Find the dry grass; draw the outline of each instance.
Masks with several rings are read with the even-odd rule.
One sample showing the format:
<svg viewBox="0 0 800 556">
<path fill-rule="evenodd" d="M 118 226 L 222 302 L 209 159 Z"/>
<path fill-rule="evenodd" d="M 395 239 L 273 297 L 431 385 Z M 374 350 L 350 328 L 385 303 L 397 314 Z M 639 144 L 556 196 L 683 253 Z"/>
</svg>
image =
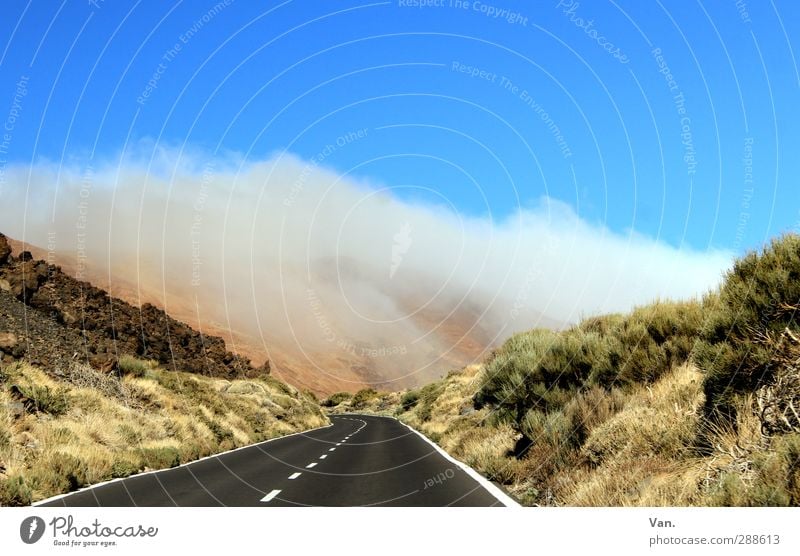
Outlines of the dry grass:
<svg viewBox="0 0 800 556">
<path fill-rule="evenodd" d="M 327 421 L 317 405 L 291 388 L 272 380 L 227 381 L 162 370 L 149 363 L 130 362 L 122 380 L 80 367 L 73 368 L 60 380 L 23 363 L 0 368 L 0 505 L 24 504 L 108 479 L 127 476 L 143 470 L 169 467 L 215 453 L 294 432 L 324 425 Z"/>
<path fill-rule="evenodd" d="M 582 506 L 659 505 L 690 505 L 697 494 L 697 478 L 702 467 L 694 448 L 699 418 L 703 402 L 702 377 L 695 367 L 684 364 L 649 387 L 637 389 L 629 396 L 624 409 L 593 430 L 582 447 L 584 466 L 574 472 L 561 497 L 563 504 Z"/>
<path fill-rule="evenodd" d="M 510 454 L 520 435 L 486 409 L 474 410 L 471 400 L 487 376 L 485 367 L 476 365 L 450 375 L 424 392 L 387 394 L 377 398 L 362 411 L 394 415 L 431 438 L 451 454 L 499 484 L 526 505 L 603 506 L 679 506 L 795 504 L 792 492 L 800 499 L 800 435 L 776 437 L 767 450 L 752 397 L 739 399 L 736 425 L 709 427 L 704 419 L 703 375 L 694 365 L 686 364 L 676 367 L 651 384 L 624 390 L 590 389 L 573 395 L 561 410 L 538 417 L 540 423 L 528 425 L 536 440 L 521 459 Z M 699 438 L 710 438 L 714 447 L 711 452 L 701 450 Z M 394 402 L 394 411 L 378 410 L 379 403 Z M 402 399 L 417 398 L 414 406 L 404 410 Z"/>
</svg>

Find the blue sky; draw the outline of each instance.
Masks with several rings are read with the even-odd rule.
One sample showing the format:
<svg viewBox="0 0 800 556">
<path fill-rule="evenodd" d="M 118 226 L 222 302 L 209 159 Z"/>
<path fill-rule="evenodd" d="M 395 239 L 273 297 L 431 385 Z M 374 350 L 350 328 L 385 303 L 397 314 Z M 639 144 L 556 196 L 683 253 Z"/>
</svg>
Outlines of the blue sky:
<svg viewBox="0 0 800 556">
<path fill-rule="evenodd" d="M 447 205 L 463 215 L 501 219 L 548 196 L 568 204 L 585 220 L 624 234 L 632 230 L 675 246 L 740 252 L 799 225 L 800 209 L 797 192 L 800 77 L 792 47 L 800 46 L 800 7 L 797 2 L 724 2 L 455 2 L 334 2 L 302 1 L 273 2 L 217 1 L 57 2 L 7 0 L 0 21 L 0 114 L 7 126 L 1 164 L 106 160 L 131 144 L 182 146 L 215 155 L 237 153 L 256 163 L 286 149 L 302 159 L 324 158 L 323 165 L 388 187 L 406 201 Z"/>
</svg>

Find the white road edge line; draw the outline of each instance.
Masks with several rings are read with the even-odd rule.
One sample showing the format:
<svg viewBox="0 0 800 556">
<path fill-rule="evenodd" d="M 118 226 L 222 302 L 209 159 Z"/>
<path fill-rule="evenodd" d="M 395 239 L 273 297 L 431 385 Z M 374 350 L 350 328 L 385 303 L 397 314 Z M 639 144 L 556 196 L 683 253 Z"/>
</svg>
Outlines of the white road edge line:
<svg viewBox="0 0 800 556">
<path fill-rule="evenodd" d="M 289 480 L 293 480 L 299 477 L 302 473 L 300 472 L 296 472 L 294 473 L 288 477 Z"/>
<path fill-rule="evenodd" d="M 276 490 L 272 490 L 271 492 L 261 499 L 261 502 L 268 502 L 270 501 L 278 495 L 281 491 L 282 490 L 277 489 Z"/>
<path fill-rule="evenodd" d="M 410 426 L 395 419 L 422 438 L 425 441 L 436 449 L 444 458 L 453 463 L 474 479 L 491 494 L 507 507 L 515 507 L 520 508 L 522 506 L 499 488 L 479 473 L 467 465 L 454 458 L 435 443 L 420 432 Z"/>
<path fill-rule="evenodd" d="M 305 467 L 309 469 L 314 467 L 318 464 L 315 462 L 309 464 Z"/>
<path fill-rule="evenodd" d="M 329 428 L 335 425 L 333 422 L 327 425 L 274 438 L 211 455 L 170 468 L 147 471 L 134 474 L 127 477 L 117 478 L 84 487 L 80 489 L 41 500 L 31 505 L 31 507 L 39 506 L 48 503 L 85 491 L 95 488 L 137 477 L 164 472 L 195 464 L 202 461 L 219 457 L 231 453 L 265 444 L 293 436 L 305 434 L 318 430 Z"/>
</svg>

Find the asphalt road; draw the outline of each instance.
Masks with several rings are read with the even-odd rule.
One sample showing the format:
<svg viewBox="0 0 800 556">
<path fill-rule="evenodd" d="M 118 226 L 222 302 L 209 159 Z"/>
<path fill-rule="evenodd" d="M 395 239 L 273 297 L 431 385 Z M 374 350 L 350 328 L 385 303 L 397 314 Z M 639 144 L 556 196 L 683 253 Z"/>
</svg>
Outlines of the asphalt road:
<svg viewBox="0 0 800 556">
<path fill-rule="evenodd" d="M 413 431 L 394 419 L 361 415 L 332 416 L 332 426 L 247 447 L 172 469 L 135 476 L 101 485 L 45 502 L 44 506 L 262 506 L 505 506 L 503 502 L 457 465 L 444 457 L 439 451 Z"/>
</svg>

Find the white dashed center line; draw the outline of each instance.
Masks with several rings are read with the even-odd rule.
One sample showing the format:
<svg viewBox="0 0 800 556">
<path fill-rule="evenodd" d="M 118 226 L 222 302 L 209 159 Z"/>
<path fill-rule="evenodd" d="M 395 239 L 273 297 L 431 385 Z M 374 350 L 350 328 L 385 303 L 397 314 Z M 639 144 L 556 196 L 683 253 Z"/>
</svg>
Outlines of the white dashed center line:
<svg viewBox="0 0 800 556">
<path fill-rule="evenodd" d="M 341 446 L 341 443 L 337 443 L 336 446 Z"/>
<path fill-rule="evenodd" d="M 322 460 L 323 459 L 327 458 L 327 454 L 323 455 L 322 455 L 318 458 Z"/>
<path fill-rule="evenodd" d="M 306 466 L 306 468 L 310 468 L 309 469 L 314 467 L 318 464 L 315 462 L 313 463 L 311 463 Z"/>
<path fill-rule="evenodd" d="M 293 480 L 300 476 L 301 474 L 300 472 L 296 472 L 294 473 L 288 477 L 289 480 Z"/>
<path fill-rule="evenodd" d="M 273 490 L 263 498 L 262 497 L 261 502 L 268 502 L 275 498 L 281 491 L 282 490 Z"/>
<path fill-rule="evenodd" d="M 327 451 L 332 452 L 336 450 L 336 448 L 334 447 L 331 448 Z"/>
</svg>

